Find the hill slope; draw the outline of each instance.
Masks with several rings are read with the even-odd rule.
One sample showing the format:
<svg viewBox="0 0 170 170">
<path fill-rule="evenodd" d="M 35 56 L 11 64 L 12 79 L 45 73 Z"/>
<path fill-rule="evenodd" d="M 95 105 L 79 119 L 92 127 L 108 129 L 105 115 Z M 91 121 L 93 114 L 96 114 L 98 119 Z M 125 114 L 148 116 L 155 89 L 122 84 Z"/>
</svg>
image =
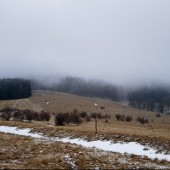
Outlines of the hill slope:
<svg viewBox="0 0 170 170">
<path fill-rule="evenodd" d="M 39 105 L 35 104 L 28 98 L 27 99 L 23 99 L 9 100 L 0 100 L 0 109 L 2 109 L 6 107 L 17 109 L 24 110 L 31 110 L 37 112 L 41 112 L 43 110 Z"/>
<path fill-rule="evenodd" d="M 116 102 L 110 100 L 106 100 L 97 98 L 91 98 L 73 95 L 71 94 L 62 93 L 50 91 L 45 91 L 39 90 L 41 91 L 33 91 L 33 95 L 27 99 L 14 100 L 4 101 L 0 101 L 0 108 L 7 106 L 20 109 L 28 109 L 39 112 L 43 110 L 51 113 L 68 112 L 73 111 L 75 108 L 79 111 L 85 111 L 89 113 L 94 112 L 99 112 L 105 114 L 110 114 L 111 118 L 108 124 L 104 124 L 104 120 L 98 120 L 99 127 L 99 131 L 103 133 L 115 133 L 135 135 L 141 135 L 148 136 L 161 137 L 170 139 L 170 116 L 166 115 L 162 115 L 160 118 L 156 117 L 156 113 L 137 109 L 134 109 Z M 74 127 L 68 126 L 64 127 L 76 130 L 84 131 L 85 130 L 93 133 L 94 129 L 94 122 L 93 118 L 91 122 L 85 122 L 80 126 Z M 115 117 L 116 114 L 127 115 L 133 117 L 132 122 L 122 121 L 117 121 Z M 144 124 L 144 125 L 136 121 L 138 116 L 142 116 L 147 119 L 148 119 L 149 123 Z M 96 106 L 93 104 L 95 103 L 99 104 Z M 101 106 L 105 108 L 106 109 L 101 109 Z M 50 120 L 53 122 L 53 119 Z"/>
</svg>

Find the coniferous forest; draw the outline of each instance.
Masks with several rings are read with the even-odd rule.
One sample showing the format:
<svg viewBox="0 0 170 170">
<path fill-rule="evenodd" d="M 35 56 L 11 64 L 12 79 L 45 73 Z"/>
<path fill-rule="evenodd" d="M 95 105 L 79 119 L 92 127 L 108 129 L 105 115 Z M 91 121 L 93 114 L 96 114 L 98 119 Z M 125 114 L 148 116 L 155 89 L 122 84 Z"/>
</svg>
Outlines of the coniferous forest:
<svg viewBox="0 0 170 170">
<path fill-rule="evenodd" d="M 27 98 L 31 96 L 32 94 L 31 89 L 31 85 L 29 80 L 22 79 L 16 78 L 8 78 L 6 79 L 0 79 L 0 100 L 17 99 L 23 98 Z"/>
<path fill-rule="evenodd" d="M 130 106 L 135 108 L 147 110 L 152 111 L 157 111 L 161 113 L 167 112 L 168 111 L 169 113 L 170 107 L 170 92 L 169 88 L 159 87 L 151 87 L 149 88 L 145 87 L 129 93 L 128 98 L 129 104 Z"/>
</svg>

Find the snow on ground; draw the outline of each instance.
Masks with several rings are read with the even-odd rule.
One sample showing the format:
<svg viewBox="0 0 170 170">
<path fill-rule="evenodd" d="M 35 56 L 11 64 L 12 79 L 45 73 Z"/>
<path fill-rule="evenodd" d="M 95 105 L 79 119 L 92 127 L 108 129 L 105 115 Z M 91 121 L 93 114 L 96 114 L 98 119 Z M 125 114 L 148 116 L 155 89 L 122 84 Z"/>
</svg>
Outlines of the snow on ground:
<svg viewBox="0 0 170 170">
<path fill-rule="evenodd" d="M 31 129 L 27 128 L 22 129 L 18 129 L 17 127 L 1 126 L 0 127 L 0 132 L 9 133 L 18 135 L 29 136 L 35 138 L 43 138 L 43 136 L 39 134 L 34 133 L 30 133 Z"/>
<path fill-rule="evenodd" d="M 77 138 L 73 139 L 69 138 L 70 137 L 64 138 L 55 138 L 45 137 L 39 134 L 35 133 L 30 133 L 31 129 L 27 128 L 23 129 L 18 129 L 17 127 L 1 126 L 0 127 L 0 132 L 15 134 L 19 135 L 28 136 L 35 138 L 41 138 L 47 140 L 58 141 L 62 142 L 67 143 L 67 142 L 73 144 L 81 145 L 81 146 L 93 148 L 93 147 L 106 151 L 118 152 L 122 154 L 126 153 L 131 154 L 143 156 L 146 156 L 152 159 L 159 158 L 157 159 L 162 160 L 164 159 L 168 161 L 170 161 L 170 154 L 158 153 L 156 152 L 158 151 L 152 148 L 148 147 L 145 150 L 146 146 L 140 144 L 135 142 L 123 143 L 114 143 L 110 141 L 103 141 L 99 140 L 93 141 L 86 141 L 82 139 Z"/>
<path fill-rule="evenodd" d="M 69 155 L 65 155 L 64 158 L 67 162 L 71 165 L 72 169 L 76 170 L 77 168 L 76 163 L 75 165 L 75 161 L 73 161 L 71 157 Z"/>
<path fill-rule="evenodd" d="M 157 159 L 163 160 L 161 159 L 165 159 L 169 161 L 170 161 L 170 154 L 169 154 L 155 153 L 158 151 L 156 150 L 148 147 L 147 146 L 148 150 L 144 150 L 145 147 L 146 149 L 146 146 L 144 146 L 140 144 L 135 142 L 123 143 L 114 143 L 110 141 L 103 141 L 99 140 L 95 141 L 91 141 L 89 142 L 82 139 L 78 139 L 62 138 L 63 139 L 59 139 L 56 141 L 66 142 L 64 143 L 68 142 L 73 144 L 77 144 L 86 147 L 94 147 L 98 149 L 100 149 L 106 151 L 118 152 L 123 154 L 125 153 L 138 155 L 143 156 L 147 156 L 152 159 L 159 158 Z"/>
</svg>

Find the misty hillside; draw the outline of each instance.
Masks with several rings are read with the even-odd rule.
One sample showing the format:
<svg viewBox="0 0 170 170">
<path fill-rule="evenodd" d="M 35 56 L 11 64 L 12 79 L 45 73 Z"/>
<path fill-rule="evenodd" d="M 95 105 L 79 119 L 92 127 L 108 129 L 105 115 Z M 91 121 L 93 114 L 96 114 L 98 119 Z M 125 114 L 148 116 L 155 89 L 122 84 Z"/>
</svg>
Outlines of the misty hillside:
<svg viewBox="0 0 170 170">
<path fill-rule="evenodd" d="M 119 87 L 103 82 L 96 81 L 90 80 L 92 81 L 86 81 L 85 79 L 74 77 L 67 77 L 62 79 L 57 83 L 48 84 L 50 83 L 48 81 L 47 84 L 44 80 L 44 82 L 39 82 L 35 80 L 32 80 L 31 82 L 33 91 L 34 90 L 51 90 L 59 92 L 63 92 L 67 93 L 74 94 L 82 96 L 93 97 L 107 98 L 112 100 L 114 101 L 118 101 L 122 99 L 122 92 Z"/>
<path fill-rule="evenodd" d="M 147 110 L 154 111 L 162 113 L 166 113 L 170 114 L 170 88 L 160 87 L 145 87 L 129 92 L 128 97 L 129 104 L 130 106 L 135 108 Z"/>
<path fill-rule="evenodd" d="M 170 0 L 72 0 L 0 0 L 0 169 L 96 169 L 170 169 L 170 45 Z M 17 132 L 28 131 L 37 135 L 42 135 L 42 137 L 20 136 L 12 131 L 13 127 Z M 88 145 L 78 145 L 82 140 Z M 74 140 L 79 143 L 70 143 Z"/>
<path fill-rule="evenodd" d="M 23 110 L 30 110 L 34 112 L 38 112 L 40 113 L 43 111 L 49 113 L 52 115 L 59 113 L 65 113 L 72 112 L 76 109 L 80 112 L 87 112 L 88 114 L 95 113 L 101 113 L 101 115 L 103 115 L 107 114 L 111 116 L 110 123 L 112 122 L 114 125 L 125 126 L 125 127 L 124 131 L 128 127 L 130 131 L 132 131 L 131 126 L 137 126 L 146 127 L 153 126 L 154 128 L 158 128 L 157 131 L 163 135 L 161 129 L 165 128 L 167 132 L 169 128 L 169 122 L 170 116 L 163 114 L 164 115 L 160 115 L 159 119 L 157 116 L 158 112 L 153 112 L 135 108 L 130 107 L 111 100 L 109 100 L 98 98 L 94 98 L 79 96 L 71 94 L 51 91 L 43 90 L 35 90 L 37 91 L 33 91 L 33 95 L 29 98 L 27 99 L 11 100 L 0 100 L 0 110 L 3 110 L 5 108 L 9 108 Z M 124 120 L 125 121 L 118 121 L 116 117 L 116 115 L 121 115 L 133 117 L 131 123 L 128 122 Z M 147 122 L 146 125 L 140 124 L 137 120 L 138 117 L 143 117 L 148 120 L 148 124 Z M 94 103 L 97 103 L 97 106 L 94 105 Z M 51 122 L 53 123 L 53 121 L 51 118 Z M 102 118 L 100 121 L 103 122 Z"/>
<path fill-rule="evenodd" d="M 40 104 L 36 104 L 29 99 L 19 99 L 15 100 L 0 100 L 0 110 L 7 108 L 15 109 L 24 110 L 30 110 L 36 112 L 41 112 L 43 109 L 38 105 Z"/>
<path fill-rule="evenodd" d="M 74 77 L 67 77 L 60 80 L 52 83 L 49 81 L 45 82 L 45 81 L 41 82 L 37 80 L 27 80 L 15 78 L 16 79 L 0 79 L 0 99 L 2 100 L 17 99 L 26 98 L 30 97 L 32 93 L 31 89 L 36 90 L 48 90 L 52 91 L 61 92 L 82 96 L 94 98 L 108 99 L 114 101 L 120 102 L 121 103 L 125 102 L 127 104 L 131 107 L 145 110 L 157 112 L 162 113 L 170 113 L 170 86 L 148 86 L 140 87 L 129 90 L 125 88 L 100 81 L 93 81 L 95 80 L 86 81 L 85 79 Z"/>
<path fill-rule="evenodd" d="M 81 96 L 92 97 L 98 97 L 104 99 L 109 99 L 113 101 L 117 101 L 122 102 L 127 101 L 125 102 L 129 104 L 129 106 L 136 108 L 145 110 L 158 112 L 163 113 L 170 113 L 170 87 L 168 86 L 153 86 L 147 87 L 147 86 L 135 88 L 130 90 L 124 87 L 117 86 L 103 82 L 96 81 L 90 80 L 92 81 L 86 81 L 85 79 L 74 77 L 68 77 L 61 79 L 59 82 L 55 83 L 48 84 L 44 82 L 40 82 L 33 80 L 31 81 L 33 90 L 49 90 L 73 94 Z"/>
</svg>

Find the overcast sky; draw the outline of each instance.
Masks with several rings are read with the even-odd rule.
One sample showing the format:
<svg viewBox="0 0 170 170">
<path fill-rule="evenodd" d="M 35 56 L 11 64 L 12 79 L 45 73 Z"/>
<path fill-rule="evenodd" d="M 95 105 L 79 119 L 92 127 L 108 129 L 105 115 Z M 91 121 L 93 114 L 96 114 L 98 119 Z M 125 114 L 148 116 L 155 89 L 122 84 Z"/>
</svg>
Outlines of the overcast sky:
<svg viewBox="0 0 170 170">
<path fill-rule="evenodd" d="M 0 77 L 37 77 L 61 75 L 69 75 L 81 77 L 88 79 L 98 79 L 118 84 L 122 84 L 158 82 L 170 83 L 170 0 L 0 0 Z"/>
</svg>

